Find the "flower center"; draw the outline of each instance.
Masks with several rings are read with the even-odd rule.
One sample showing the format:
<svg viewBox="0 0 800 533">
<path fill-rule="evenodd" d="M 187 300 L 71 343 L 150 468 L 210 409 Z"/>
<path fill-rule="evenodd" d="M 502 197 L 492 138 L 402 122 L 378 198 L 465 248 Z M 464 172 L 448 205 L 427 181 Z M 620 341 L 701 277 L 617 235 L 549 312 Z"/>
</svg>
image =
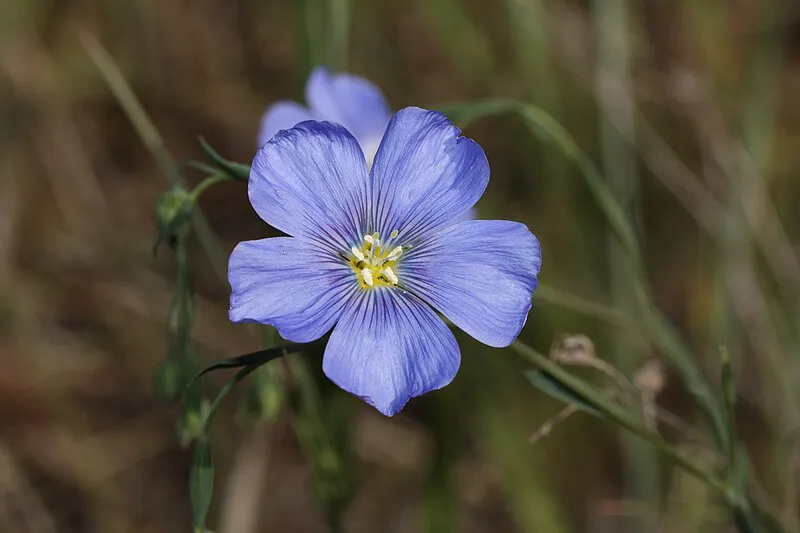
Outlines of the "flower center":
<svg viewBox="0 0 800 533">
<path fill-rule="evenodd" d="M 399 280 L 393 268 L 404 251 L 403 246 L 393 246 L 382 243 L 377 232 L 370 235 L 365 235 L 360 248 L 356 246 L 352 247 L 347 257 L 348 262 L 353 270 L 362 289 L 384 286 L 392 287 L 397 285 Z M 394 230 L 390 236 L 390 241 L 397 237 L 398 231 Z"/>
</svg>

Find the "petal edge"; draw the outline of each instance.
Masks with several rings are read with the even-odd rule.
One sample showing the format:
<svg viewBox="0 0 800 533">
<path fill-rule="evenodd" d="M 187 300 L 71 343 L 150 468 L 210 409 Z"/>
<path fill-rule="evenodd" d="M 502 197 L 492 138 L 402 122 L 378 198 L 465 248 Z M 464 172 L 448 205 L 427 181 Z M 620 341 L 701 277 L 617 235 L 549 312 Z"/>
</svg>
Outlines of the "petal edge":
<svg viewBox="0 0 800 533">
<path fill-rule="evenodd" d="M 409 293 L 391 289 L 377 289 L 364 294 L 358 303 L 345 312 L 330 337 L 323 360 L 323 372 L 339 387 L 361 398 L 387 416 L 393 416 L 412 398 L 445 386 L 452 381 L 460 365 L 460 352 L 453 334 L 429 306 Z"/>
<path fill-rule="evenodd" d="M 461 329 L 477 340 L 492 347 L 505 347 L 512 343 L 525 324 L 531 305 L 531 297 L 538 284 L 538 274 L 541 264 L 541 249 L 538 241 L 525 225 L 517 222 L 493 220 L 471 220 L 452 225 L 410 252 L 398 268 L 398 276 L 408 288 L 443 314 Z"/>
<path fill-rule="evenodd" d="M 295 342 L 309 342 L 319 338 L 332 328 L 337 321 L 356 286 L 347 267 L 297 239 L 289 237 L 277 237 L 253 241 L 245 241 L 238 244 L 231 254 L 229 262 L 229 282 L 231 286 L 229 317 L 232 322 L 254 322 L 275 326 L 283 339 Z"/>
<path fill-rule="evenodd" d="M 273 103 L 265 112 L 260 122 L 258 138 L 258 149 L 268 142 L 279 131 L 292 128 L 299 123 L 313 118 L 311 112 L 303 106 L 295 102 L 283 100 Z"/>
<path fill-rule="evenodd" d="M 276 135 L 259 150 L 254 159 L 248 185 L 248 192 L 252 206 L 263 220 L 274 227 L 294 237 L 303 237 L 340 251 L 347 250 L 363 236 L 363 222 L 366 217 L 369 188 L 366 165 L 363 154 L 356 140 L 343 126 L 326 122 L 306 121 Z"/>
<path fill-rule="evenodd" d="M 460 136 L 461 131 L 441 113 L 414 107 L 399 110 L 392 118 L 376 154 L 370 177 L 373 184 L 373 220 L 378 232 L 390 232 L 396 229 L 407 239 L 414 240 L 443 226 L 464 215 L 480 198 L 488 184 L 490 171 L 488 161 L 481 147 L 473 140 Z"/>
</svg>

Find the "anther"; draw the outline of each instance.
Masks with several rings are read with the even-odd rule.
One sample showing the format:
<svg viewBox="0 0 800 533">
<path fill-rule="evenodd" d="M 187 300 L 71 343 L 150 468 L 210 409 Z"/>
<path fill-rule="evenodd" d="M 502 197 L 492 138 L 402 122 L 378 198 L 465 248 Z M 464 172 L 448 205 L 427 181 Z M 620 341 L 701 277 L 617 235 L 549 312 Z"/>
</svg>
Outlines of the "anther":
<svg viewBox="0 0 800 533">
<path fill-rule="evenodd" d="M 372 273 L 369 269 L 365 268 L 361 270 L 361 274 L 363 278 L 366 285 L 372 287 L 374 283 Z"/>
<path fill-rule="evenodd" d="M 357 248 L 354 245 L 351 249 L 352 254 L 360 261 L 365 261 L 365 257 L 362 251 Z"/>
<path fill-rule="evenodd" d="M 399 281 L 397 277 L 391 268 L 392 267 L 385 267 L 387 268 L 383 269 L 383 273 L 388 280 L 394 285 L 396 285 Z"/>
<path fill-rule="evenodd" d="M 387 261 L 394 261 L 400 257 L 403 252 L 403 248 L 402 246 L 398 246 L 391 250 L 391 251 L 387 257 L 386 258 Z"/>
</svg>

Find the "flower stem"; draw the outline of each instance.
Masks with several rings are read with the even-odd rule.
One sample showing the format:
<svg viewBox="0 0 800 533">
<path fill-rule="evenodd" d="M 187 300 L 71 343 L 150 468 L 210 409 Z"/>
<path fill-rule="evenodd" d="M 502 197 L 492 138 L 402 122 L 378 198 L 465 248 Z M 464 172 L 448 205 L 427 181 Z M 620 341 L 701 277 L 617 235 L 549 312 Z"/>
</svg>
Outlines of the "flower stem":
<svg viewBox="0 0 800 533">
<path fill-rule="evenodd" d="M 517 340 L 509 347 L 514 351 L 519 354 L 545 372 L 552 378 L 613 421 L 651 444 L 685 470 L 703 481 L 730 501 L 732 501 L 731 487 L 726 483 L 720 480 L 713 474 L 686 457 L 658 435 L 642 426 L 636 418 L 623 407 L 617 404 L 589 384 L 573 375 L 541 353 Z"/>
</svg>

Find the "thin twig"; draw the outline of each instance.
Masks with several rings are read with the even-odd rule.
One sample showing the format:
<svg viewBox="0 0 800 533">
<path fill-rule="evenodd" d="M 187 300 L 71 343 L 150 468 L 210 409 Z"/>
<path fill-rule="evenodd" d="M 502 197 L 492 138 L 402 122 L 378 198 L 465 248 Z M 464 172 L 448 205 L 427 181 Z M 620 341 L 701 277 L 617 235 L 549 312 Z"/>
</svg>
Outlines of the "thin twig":
<svg viewBox="0 0 800 533">
<path fill-rule="evenodd" d="M 543 438 L 549 435 L 555 426 L 565 421 L 579 409 L 574 405 L 569 405 L 564 408 L 555 416 L 549 420 L 544 424 L 535 432 L 529 437 L 530 444 L 535 444 Z"/>
</svg>

